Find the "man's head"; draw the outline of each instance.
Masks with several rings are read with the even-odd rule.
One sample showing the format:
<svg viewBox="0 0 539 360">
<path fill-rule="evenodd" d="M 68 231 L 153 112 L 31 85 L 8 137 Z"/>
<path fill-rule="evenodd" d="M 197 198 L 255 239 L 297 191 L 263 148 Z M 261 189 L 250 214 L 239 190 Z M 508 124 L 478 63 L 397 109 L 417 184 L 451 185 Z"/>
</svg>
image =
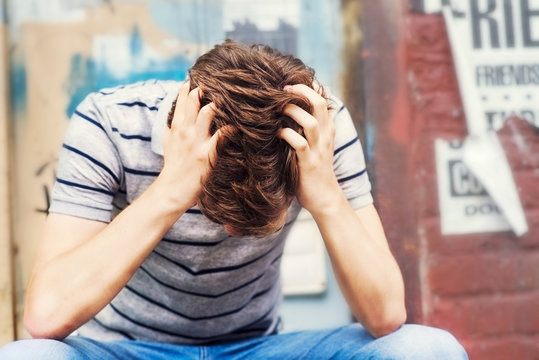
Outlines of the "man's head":
<svg viewBox="0 0 539 360">
<path fill-rule="evenodd" d="M 314 71 L 297 58 L 283 55 L 271 48 L 258 46 L 248 47 L 229 40 L 200 57 L 189 71 L 191 88 L 199 87 L 202 92 L 201 106 L 213 101 L 217 110 L 211 128 L 211 134 L 221 128 L 223 133 L 217 147 L 217 158 L 210 173 L 204 181 L 198 205 L 205 216 L 215 222 L 226 225 L 245 235 L 265 235 L 275 232 L 284 225 L 287 210 L 297 191 L 299 178 L 299 171 L 296 157 L 292 148 L 277 136 L 280 128 L 289 127 L 302 134 L 302 130 L 295 121 L 282 114 L 285 105 L 293 103 L 312 113 L 311 105 L 305 98 L 283 91 L 285 85 L 302 84 L 313 87 Z"/>
</svg>

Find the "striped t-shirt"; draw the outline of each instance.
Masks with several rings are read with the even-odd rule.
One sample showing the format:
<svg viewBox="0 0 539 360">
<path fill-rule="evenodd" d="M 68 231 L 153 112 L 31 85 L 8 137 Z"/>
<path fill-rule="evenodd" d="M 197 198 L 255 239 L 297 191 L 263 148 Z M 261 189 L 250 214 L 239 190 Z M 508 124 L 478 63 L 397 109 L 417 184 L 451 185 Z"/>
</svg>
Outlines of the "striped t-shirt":
<svg viewBox="0 0 539 360">
<path fill-rule="evenodd" d="M 209 221 L 196 207 L 189 210 L 177 221 L 142 264 L 121 292 L 91 320 L 78 330 L 78 334 L 99 340 L 132 339 L 188 344 L 208 344 L 276 333 L 279 321 L 278 311 L 281 295 L 279 268 L 286 236 L 301 207 L 294 201 L 289 210 L 287 224 L 280 232 L 264 238 L 232 237 L 225 232 L 222 226 Z M 61 151 L 50 211 L 109 223 L 114 215 L 136 199 L 155 179 L 162 167 L 162 135 L 168 113 L 182 83 L 173 81 L 148 81 L 99 91 L 91 94 L 78 106 L 71 119 Z M 333 117 L 336 129 L 334 167 L 339 182 L 352 207 L 358 208 L 373 202 L 362 149 L 349 113 L 339 100 L 335 99 Z"/>
</svg>

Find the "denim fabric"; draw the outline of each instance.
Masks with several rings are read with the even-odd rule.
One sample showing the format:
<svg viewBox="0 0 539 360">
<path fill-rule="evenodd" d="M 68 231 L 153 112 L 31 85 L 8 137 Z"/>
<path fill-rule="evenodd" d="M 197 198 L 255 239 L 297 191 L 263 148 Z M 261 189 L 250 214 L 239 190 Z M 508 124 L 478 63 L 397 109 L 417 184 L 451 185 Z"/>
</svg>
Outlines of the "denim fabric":
<svg viewBox="0 0 539 360">
<path fill-rule="evenodd" d="M 453 336 L 446 331 L 421 325 L 405 325 L 392 334 L 376 339 L 372 338 L 358 323 L 335 329 L 327 330 L 304 331 L 270 336 L 225 344 L 206 346 L 190 346 L 153 342 L 131 341 L 99 342 L 83 337 L 69 337 L 63 341 L 49 340 L 23 340 L 11 343 L 0 349 L 0 360 L 6 360 L 120 360 L 151 359 L 155 360 L 192 359 L 206 360 L 213 359 L 321 359 L 418 360 L 463 360 L 468 358 L 463 348 Z"/>
</svg>

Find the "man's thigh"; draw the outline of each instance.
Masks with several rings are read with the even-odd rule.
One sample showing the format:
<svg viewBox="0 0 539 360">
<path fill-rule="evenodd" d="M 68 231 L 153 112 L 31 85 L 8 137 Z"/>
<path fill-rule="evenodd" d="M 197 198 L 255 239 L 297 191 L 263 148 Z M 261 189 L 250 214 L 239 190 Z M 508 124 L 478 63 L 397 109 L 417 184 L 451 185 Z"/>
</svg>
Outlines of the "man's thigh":
<svg viewBox="0 0 539 360">
<path fill-rule="evenodd" d="M 466 360 L 467 356 L 463 348 L 453 336 L 447 332 L 439 329 L 417 325 L 405 325 L 396 332 L 375 340 L 360 324 L 353 324 L 336 329 L 316 331 L 305 331 L 271 336 L 232 344 L 215 346 L 208 349 L 217 359 L 363 359 L 421 360 L 425 359 L 450 360 Z"/>
<path fill-rule="evenodd" d="M 9 344 L 0 349 L 0 360 L 7 360 L 127 360 L 135 360 L 150 359 L 155 360 L 188 359 L 199 359 L 201 351 L 199 347 L 189 346 L 181 346 L 156 342 L 128 341 L 101 342 L 82 337 L 74 336 L 61 341 L 45 339 L 20 340 Z"/>
<path fill-rule="evenodd" d="M 89 359 L 88 355 L 87 346 L 82 346 L 82 344 L 78 344 L 75 346 L 66 342 L 48 339 L 30 339 L 11 342 L 0 349 L 0 359 L 5 360 L 24 360 L 28 359 L 45 360 L 50 360 L 54 359 L 59 360 L 85 360 Z M 106 355 L 99 352 L 95 355 Z M 108 359 L 111 357 L 104 357 L 104 359 Z"/>
</svg>

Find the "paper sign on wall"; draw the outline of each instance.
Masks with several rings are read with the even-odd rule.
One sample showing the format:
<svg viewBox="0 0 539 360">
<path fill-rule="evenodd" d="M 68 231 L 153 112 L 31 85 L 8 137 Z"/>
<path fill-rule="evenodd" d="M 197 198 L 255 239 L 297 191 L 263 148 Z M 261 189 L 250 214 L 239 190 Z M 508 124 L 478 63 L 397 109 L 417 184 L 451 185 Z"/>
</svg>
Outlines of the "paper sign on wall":
<svg viewBox="0 0 539 360">
<path fill-rule="evenodd" d="M 463 154 L 463 145 L 461 141 L 449 141 L 438 139 L 435 144 L 439 197 L 440 205 L 441 231 L 443 235 L 477 233 L 502 231 L 511 230 L 511 227 L 496 204 L 491 198 L 480 183 L 468 169 L 462 160 Z"/>
<path fill-rule="evenodd" d="M 539 0 L 412 0 L 415 11 L 430 13 L 439 13 L 444 5 L 450 5 L 453 11 L 453 15 L 461 44 L 466 50 L 476 86 L 479 92 L 485 115 L 485 119 L 491 129 L 501 129 L 506 118 L 515 115 L 526 119 L 533 125 L 539 128 Z"/>
</svg>

